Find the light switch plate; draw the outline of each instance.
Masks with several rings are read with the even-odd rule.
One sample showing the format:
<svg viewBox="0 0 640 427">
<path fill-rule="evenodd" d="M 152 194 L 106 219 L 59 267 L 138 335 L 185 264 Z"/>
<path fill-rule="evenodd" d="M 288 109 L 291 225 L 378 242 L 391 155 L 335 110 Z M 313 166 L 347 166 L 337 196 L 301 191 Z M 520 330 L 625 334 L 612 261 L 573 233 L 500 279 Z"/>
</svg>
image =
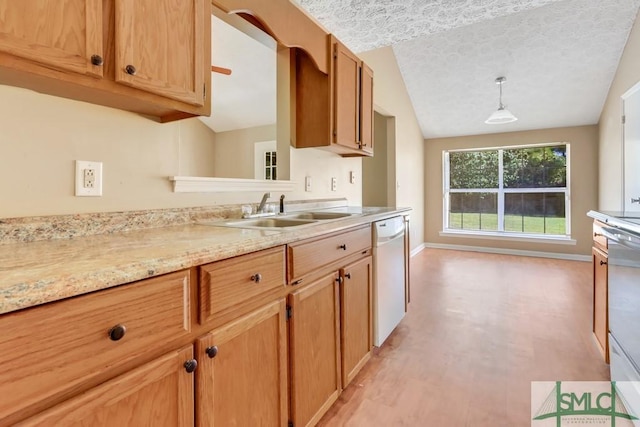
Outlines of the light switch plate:
<svg viewBox="0 0 640 427">
<path fill-rule="evenodd" d="M 354 171 L 350 171 L 349 179 L 351 184 L 355 184 L 356 182 L 356 175 Z"/>
<path fill-rule="evenodd" d="M 305 179 L 305 190 L 306 192 L 310 192 L 311 190 L 311 178 L 310 176 L 306 176 Z"/>
<path fill-rule="evenodd" d="M 102 196 L 102 162 L 82 161 L 77 160 L 75 166 L 75 196 Z"/>
</svg>

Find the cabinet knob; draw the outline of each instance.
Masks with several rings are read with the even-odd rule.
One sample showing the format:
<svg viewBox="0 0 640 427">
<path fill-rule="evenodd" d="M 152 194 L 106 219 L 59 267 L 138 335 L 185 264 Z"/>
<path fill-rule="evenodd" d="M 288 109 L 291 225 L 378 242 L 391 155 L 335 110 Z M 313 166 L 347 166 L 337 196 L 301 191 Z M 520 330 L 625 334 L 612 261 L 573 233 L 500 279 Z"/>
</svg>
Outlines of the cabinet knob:
<svg viewBox="0 0 640 427">
<path fill-rule="evenodd" d="M 338 249 L 341 249 L 346 251 L 347 249 L 346 244 L 341 244 L 343 245 L 338 246 Z"/>
<path fill-rule="evenodd" d="M 136 66 L 131 65 L 127 65 L 125 68 L 126 73 L 130 75 L 136 75 L 137 71 L 135 67 Z"/>
<path fill-rule="evenodd" d="M 349 273 L 345 273 L 345 274 L 344 276 L 349 279 L 351 279 L 351 274 Z"/>
<path fill-rule="evenodd" d="M 216 346 L 209 346 L 211 347 L 207 347 L 205 351 L 209 358 L 215 358 L 218 353 L 218 347 Z"/>
<path fill-rule="evenodd" d="M 187 373 L 192 373 L 196 370 L 197 366 L 197 360 L 195 359 L 189 359 L 191 360 L 187 360 L 184 364 L 184 367 Z"/>
<path fill-rule="evenodd" d="M 95 54 L 91 56 L 91 63 L 96 66 L 102 66 L 104 62 L 102 56 Z"/>
<path fill-rule="evenodd" d="M 262 275 L 260 273 L 256 273 L 250 277 L 251 280 L 257 283 L 259 283 L 262 279 Z"/>
<path fill-rule="evenodd" d="M 342 284 L 343 283 L 343 279 L 340 275 L 340 277 L 338 277 L 334 280 L 339 284 Z"/>
<path fill-rule="evenodd" d="M 609 264 L 608 263 L 608 262 L 600 260 L 600 264 L 601 266 Z"/>
<path fill-rule="evenodd" d="M 124 337 L 126 333 L 126 328 L 123 324 L 118 324 L 110 329 L 108 333 L 111 340 L 114 341 L 118 341 Z"/>
</svg>

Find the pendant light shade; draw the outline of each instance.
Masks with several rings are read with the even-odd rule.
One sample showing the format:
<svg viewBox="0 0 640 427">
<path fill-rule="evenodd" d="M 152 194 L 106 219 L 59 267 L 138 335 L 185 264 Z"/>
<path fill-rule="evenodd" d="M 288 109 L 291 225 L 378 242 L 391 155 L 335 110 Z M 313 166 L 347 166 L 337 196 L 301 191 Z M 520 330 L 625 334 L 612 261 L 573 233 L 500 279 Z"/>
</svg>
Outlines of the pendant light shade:
<svg viewBox="0 0 640 427">
<path fill-rule="evenodd" d="M 506 109 L 502 102 L 502 84 L 506 81 L 506 77 L 499 77 L 494 81 L 500 86 L 499 105 L 497 110 L 491 114 L 489 118 L 484 122 L 487 124 L 503 124 L 513 122 L 518 120 L 510 111 Z"/>
</svg>

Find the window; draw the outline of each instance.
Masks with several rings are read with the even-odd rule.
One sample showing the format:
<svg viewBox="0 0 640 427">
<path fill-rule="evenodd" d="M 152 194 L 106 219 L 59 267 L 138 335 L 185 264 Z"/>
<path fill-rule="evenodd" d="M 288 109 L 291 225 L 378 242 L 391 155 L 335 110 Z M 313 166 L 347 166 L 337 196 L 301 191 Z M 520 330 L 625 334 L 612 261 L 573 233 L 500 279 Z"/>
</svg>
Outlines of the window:
<svg viewBox="0 0 640 427">
<path fill-rule="evenodd" d="M 559 143 L 543 145 L 497 148 L 478 150 L 452 150 L 443 152 L 444 169 L 444 231 L 461 233 L 528 236 L 534 237 L 542 235 L 568 237 L 570 233 L 569 156 L 569 144 Z"/>
<path fill-rule="evenodd" d="M 265 153 L 265 160 L 264 165 L 265 163 L 264 175 L 266 180 L 277 180 L 277 164 L 276 157 L 277 151 L 269 151 Z"/>
</svg>

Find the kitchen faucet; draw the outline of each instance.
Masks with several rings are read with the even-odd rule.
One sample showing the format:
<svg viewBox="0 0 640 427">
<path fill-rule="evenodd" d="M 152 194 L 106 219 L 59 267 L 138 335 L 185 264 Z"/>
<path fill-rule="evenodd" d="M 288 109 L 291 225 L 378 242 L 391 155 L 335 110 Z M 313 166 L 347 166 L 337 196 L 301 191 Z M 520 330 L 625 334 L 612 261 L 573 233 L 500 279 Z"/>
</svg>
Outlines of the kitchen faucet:
<svg viewBox="0 0 640 427">
<path fill-rule="evenodd" d="M 265 213 L 265 209 L 266 203 L 268 198 L 271 197 L 271 193 L 269 192 L 265 192 L 267 193 L 264 193 L 260 202 L 257 208 L 256 214 L 261 214 Z"/>
</svg>

